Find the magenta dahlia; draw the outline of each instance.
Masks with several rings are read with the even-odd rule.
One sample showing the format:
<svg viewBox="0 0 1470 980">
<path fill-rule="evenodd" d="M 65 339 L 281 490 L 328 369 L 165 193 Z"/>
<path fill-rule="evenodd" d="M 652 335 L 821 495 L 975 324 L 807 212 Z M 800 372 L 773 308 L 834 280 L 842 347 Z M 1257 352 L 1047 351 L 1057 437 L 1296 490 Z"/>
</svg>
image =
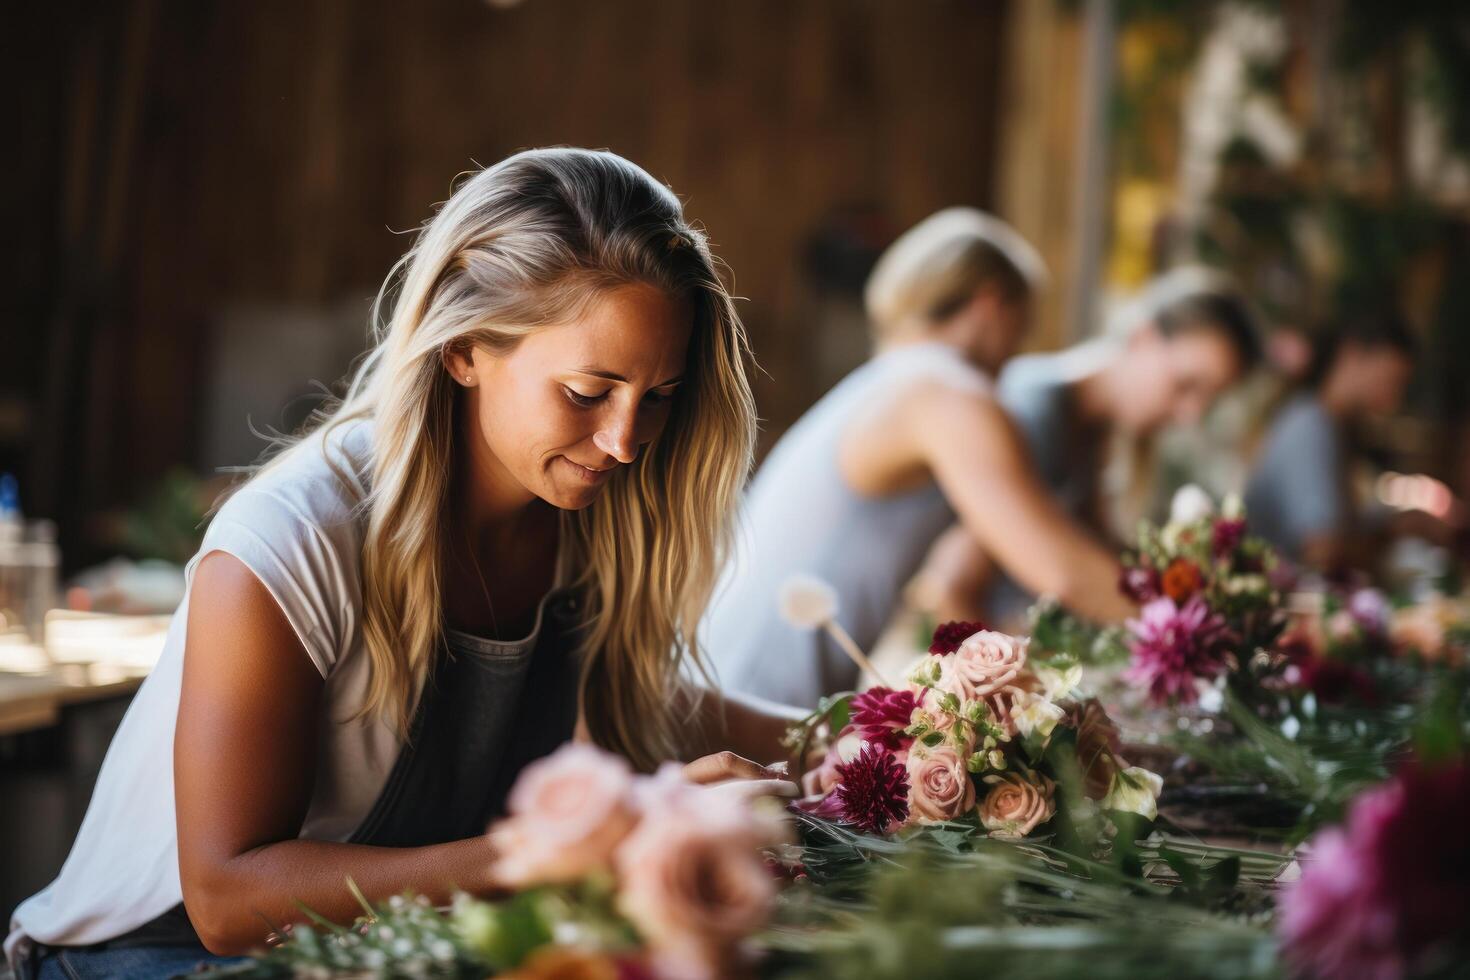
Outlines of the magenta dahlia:
<svg viewBox="0 0 1470 980">
<path fill-rule="evenodd" d="M 887 749 L 896 751 L 904 748 L 912 742 L 912 737 L 904 734 L 918 701 L 909 690 L 894 690 L 882 687 L 874 687 L 853 697 L 851 704 L 851 721 L 865 741 L 879 742 Z"/>
<path fill-rule="evenodd" d="M 1286 959 L 1304 975 L 1340 978 L 1396 978 L 1463 961 L 1466 951 L 1464 924 L 1470 914 L 1470 844 L 1463 828 L 1464 814 L 1470 811 L 1470 766 L 1464 760 L 1435 770 L 1412 764 L 1388 783 L 1361 794 L 1353 803 L 1345 825 L 1320 831 L 1312 840 L 1300 879 L 1281 893 L 1278 924 Z"/>
<path fill-rule="evenodd" d="M 929 653 L 936 655 L 943 655 L 955 653 L 967 638 L 988 628 L 983 622 L 950 621 L 940 624 L 934 631 Z"/>
<path fill-rule="evenodd" d="M 891 752 L 875 742 L 865 742 L 859 754 L 849 762 L 837 766 L 840 779 L 830 797 L 841 820 L 873 833 L 888 833 L 907 818 L 909 783 L 906 769 Z"/>
<path fill-rule="evenodd" d="M 1166 596 L 1145 604 L 1138 619 L 1128 621 L 1132 662 L 1127 673 L 1128 680 L 1147 686 L 1152 698 L 1159 703 L 1174 699 L 1191 704 L 1196 698 L 1195 680 L 1213 678 L 1225 670 L 1229 632 L 1222 618 L 1213 614 L 1201 595 L 1196 595 L 1180 606 Z"/>
</svg>

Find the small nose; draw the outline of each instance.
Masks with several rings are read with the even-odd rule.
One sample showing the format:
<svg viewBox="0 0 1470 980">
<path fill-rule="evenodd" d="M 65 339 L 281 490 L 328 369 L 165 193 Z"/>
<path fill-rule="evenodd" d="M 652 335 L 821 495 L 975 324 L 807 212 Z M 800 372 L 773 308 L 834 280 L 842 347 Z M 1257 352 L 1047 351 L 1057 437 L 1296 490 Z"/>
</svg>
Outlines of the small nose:
<svg viewBox="0 0 1470 980">
<path fill-rule="evenodd" d="M 624 464 L 633 462 L 637 456 L 637 441 L 635 435 L 635 427 L 631 419 L 617 419 L 594 434 L 593 439 L 595 445 L 601 450 Z"/>
</svg>

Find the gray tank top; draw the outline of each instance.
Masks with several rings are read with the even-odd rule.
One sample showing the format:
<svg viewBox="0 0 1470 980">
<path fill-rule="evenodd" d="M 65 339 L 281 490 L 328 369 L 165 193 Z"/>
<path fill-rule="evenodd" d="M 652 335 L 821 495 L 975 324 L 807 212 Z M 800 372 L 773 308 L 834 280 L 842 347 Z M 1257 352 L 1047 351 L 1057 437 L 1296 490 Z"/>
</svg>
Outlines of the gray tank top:
<svg viewBox="0 0 1470 980">
<path fill-rule="evenodd" d="M 780 617 L 777 598 L 784 583 L 795 574 L 811 574 L 831 584 L 840 598 L 837 619 L 863 649 L 870 650 L 895 609 L 901 592 L 936 538 L 956 519 L 937 485 L 881 498 L 861 496 L 848 487 L 838 469 L 839 442 L 856 413 L 887 401 L 914 383 L 927 381 L 989 394 L 990 380 L 955 349 L 939 343 L 916 343 L 890 349 L 849 374 L 778 441 L 750 485 L 743 505 L 736 547 L 701 629 L 702 644 L 723 687 L 790 705 L 814 707 L 820 696 L 855 686 L 859 672 L 824 633 L 796 628 Z"/>
</svg>

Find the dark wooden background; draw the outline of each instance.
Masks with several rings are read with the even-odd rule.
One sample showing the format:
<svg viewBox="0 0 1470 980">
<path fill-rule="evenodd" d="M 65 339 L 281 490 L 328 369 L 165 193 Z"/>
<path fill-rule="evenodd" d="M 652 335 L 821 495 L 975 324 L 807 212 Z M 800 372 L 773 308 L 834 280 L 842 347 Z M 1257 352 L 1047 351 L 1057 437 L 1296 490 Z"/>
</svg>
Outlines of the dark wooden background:
<svg viewBox="0 0 1470 980">
<path fill-rule="evenodd" d="M 864 254 L 910 223 L 950 203 L 992 203 L 1006 5 L 988 0 L 530 0 L 508 7 L 476 0 L 255 2 L 63 2 L 12 9 L 0 84 L 13 102 L 16 138 L 8 153 L 0 298 L 0 468 L 19 472 L 28 512 L 59 518 L 68 569 L 105 553 L 93 516 L 131 502 L 172 465 L 211 462 L 203 408 L 231 368 L 218 360 L 220 325 L 239 310 L 337 310 L 331 330 L 349 331 L 344 350 L 362 346 L 368 301 L 415 228 L 449 192 L 454 175 L 524 147 L 567 143 L 614 149 L 673 185 L 731 267 L 762 368 L 757 389 L 767 442 L 867 351 L 852 299 Z M 282 377 L 302 369 L 282 351 Z"/>
</svg>

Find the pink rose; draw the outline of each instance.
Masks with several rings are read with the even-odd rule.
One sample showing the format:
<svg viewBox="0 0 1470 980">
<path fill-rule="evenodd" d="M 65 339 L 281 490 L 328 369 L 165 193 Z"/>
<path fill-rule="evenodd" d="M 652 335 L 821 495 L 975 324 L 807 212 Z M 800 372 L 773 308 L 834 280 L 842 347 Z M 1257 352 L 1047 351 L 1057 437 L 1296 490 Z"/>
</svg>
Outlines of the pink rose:
<svg viewBox="0 0 1470 980">
<path fill-rule="evenodd" d="M 944 657 L 943 671 L 938 686 L 940 690 L 956 695 L 962 701 L 979 700 L 1015 682 L 1025 666 L 1029 639 L 1019 638 L 992 631 L 982 631 L 966 639 L 955 654 Z"/>
<path fill-rule="evenodd" d="M 1050 779 L 1038 773 L 1022 774 L 1014 771 L 984 777 L 989 789 L 979 807 L 980 821 L 995 837 L 1021 838 L 1051 818 L 1054 812 L 1054 785 Z"/>
<path fill-rule="evenodd" d="M 573 743 L 526 767 L 513 787 L 508 802 L 509 816 L 492 827 L 489 836 L 496 855 L 493 872 L 501 882 L 513 886 L 570 881 L 609 864 L 615 847 L 631 832 L 638 819 L 633 796 L 634 778 L 625 760 L 588 745 Z"/>
<path fill-rule="evenodd" d="M 775 897 L 775 884 L 759 850 L 784 834 L 784 828 L 758 814 L 744 798 L 686 784 L 675 788 L 676 774 L 661 772 L 652 782 L 658 785 L 644 797 L 649 804 L 641 823 L 616 853 L 621 880 L 617 904 L 647 942 L 660 978 L 698 980 L 723 976 L 734 955 L 736 943 L 766 923 Z"/>
<path fill-rule="evenodd" d="M 951 745 L 945 744 L 935 748 L 914 748 L 909 755 L 908 764 L 910 821 L 921 823 L 933 823 L 958 819 L 975 807 L 975 787 L 966 768 L 966 761 Z"/>
</svg>

